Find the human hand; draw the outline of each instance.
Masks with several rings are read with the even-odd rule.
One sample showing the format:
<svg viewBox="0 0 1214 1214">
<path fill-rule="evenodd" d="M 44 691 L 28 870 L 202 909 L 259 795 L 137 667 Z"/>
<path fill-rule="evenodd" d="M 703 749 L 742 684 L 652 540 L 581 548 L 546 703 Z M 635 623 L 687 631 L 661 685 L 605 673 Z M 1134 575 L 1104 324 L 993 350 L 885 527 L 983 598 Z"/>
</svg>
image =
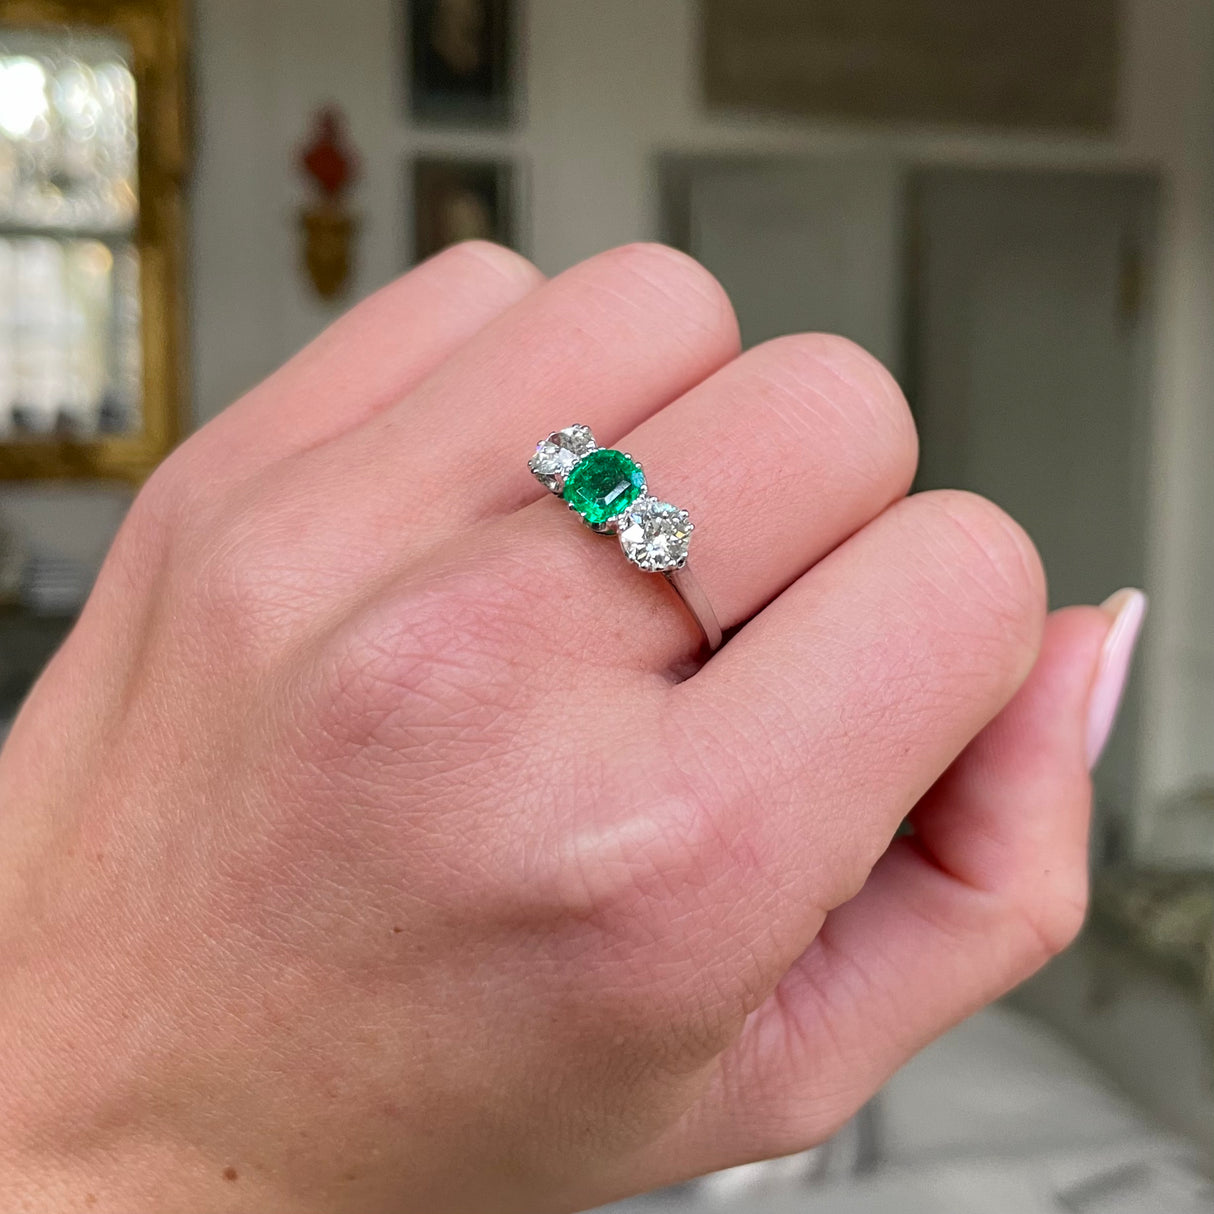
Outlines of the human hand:
<svg viewBox="0 0 1214 1214">
<path fill-rule="evenodd" d="M 730 307 L 708 274 L 672 251 L 640 246 L 606 254 L 548 283 L 514 254 L 475 244 L 446 253 L 372 299 L 173 455 L 138 497 L 78 626 L 33 693 L 0 759 L 0 1209 L 61 1214 L 371 1214 L 571 1211 L 724 1166 L 806 1148 L 828 1137 L 919 1047 L 1020 980 L 1073 938 L 1084 914 L 1089 753 L 1103 742 L 1141 599 L 1129 598 L 1115 645 L 1111 612 L 1082 607 L 1045 619 L 1042 571 L 1029 540 L 995 506 L 963 493 L 906 497 L 917 455 L 911 416 L 889 375 L 846 341 L 792 337 L 741 356 Z M 733 639 L 695 673 L 697 630 L 660 578 L 641 574 L 545 495 L 526 470 L 536 439 L 578 420 L 641 457 L 661 494 L 693 511 L 695 569 Z M 890 841 L 909 814 L 915 835 Z"/>
</svg>

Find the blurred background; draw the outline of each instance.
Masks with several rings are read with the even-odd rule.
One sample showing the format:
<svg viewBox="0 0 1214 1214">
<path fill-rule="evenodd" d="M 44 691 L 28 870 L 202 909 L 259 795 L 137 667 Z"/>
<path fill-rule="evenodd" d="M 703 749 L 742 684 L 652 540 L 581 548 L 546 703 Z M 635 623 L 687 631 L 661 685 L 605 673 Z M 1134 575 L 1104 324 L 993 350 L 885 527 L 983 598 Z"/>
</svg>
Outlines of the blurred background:
<svg viewBox="0 0 1214 1214">
<path fill-rule="evenodd" d="M 0 732 L 79 609 L 138 483 L 177 441 L 279 365 L 352 303 L 447 243 L 474 236 L 504 241 L 553 274 L 598 250 L 637 239 L 664 239 L 703 260 L 733 294 L 747 344 L 805 328 L 844 332 L 885 360 L 902 380 L 923 434 L 921 487 L 960 486 L 988 494 L 1025 523 L 1043 551 L 1055 604 L 1098 601 L 1122 585 L 1145 585 L 1154 608 L 1128 707 L 1099 778 L 1092 922 L 1074 949 L 1008 1001 L 934 1046 L 833 1143 L 806 1157 L 722 1176 L 632 1205 L 636 1210 L 898 1211 L 902 1214 L 1186 1214 L 1214 1209 L 1214 970 L 1214 260 L 1214 5 L 1207 0 L 343 0 L 0 0 Z"/>
</svg>

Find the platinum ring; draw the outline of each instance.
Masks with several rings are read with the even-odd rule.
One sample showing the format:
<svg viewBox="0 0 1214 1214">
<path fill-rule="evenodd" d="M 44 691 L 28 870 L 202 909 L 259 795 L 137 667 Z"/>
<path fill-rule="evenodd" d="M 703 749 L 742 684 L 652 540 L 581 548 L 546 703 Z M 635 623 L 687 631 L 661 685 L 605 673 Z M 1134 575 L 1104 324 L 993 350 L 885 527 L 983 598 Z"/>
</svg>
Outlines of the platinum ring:
<svg viewBox="0 0 1214 1214">
<path fill-rule="evenodd" d="M 690 541 L 695 527 L 686 511 L 650 495 L 642 466 L 627 453 L 599 447 L 590 429 L 581 424 L 554 433 L 540 443 L 528 466 L 539 482 L 550 492 L 562 498 L 592 531 L 617 536 L 626 557 L 639 569 L 666 577 L 699 627 L 709 652 L 717 652 L 724 639 L 719 621 L 704 590 L 688 565 Z"/>
</svg>

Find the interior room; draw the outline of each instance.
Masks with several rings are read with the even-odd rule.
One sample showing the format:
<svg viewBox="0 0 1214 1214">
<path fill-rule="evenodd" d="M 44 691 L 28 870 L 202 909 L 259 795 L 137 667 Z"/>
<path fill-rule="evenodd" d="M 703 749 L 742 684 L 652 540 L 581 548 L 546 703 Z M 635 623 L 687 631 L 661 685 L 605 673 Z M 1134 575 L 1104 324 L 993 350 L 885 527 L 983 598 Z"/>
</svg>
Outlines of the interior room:
<svg viewBox="0 0 1214 1214">
<path fill-rule="evenodd" d="M 853 4 L 743 0 L 0 0 L 0 737 L 75 623 L 136 494 L 165 457 L 364 299 L 438 251 L 470 237 L 504 243 L 552 276 L 607 249 L 640 241 L 665 242 L 699 260 L 729 292 L 747 349 L 791 332 L 840 333 L 882 360 L 906 393 L 921 439 L 916 491 L 958 487 L 988 496 L 1023 524 L 1043 555 L 1052 607 L 1100 601 L 1115 586 L 1143 586 L 1151 609 L 1128 697 L 1095 785 L 1091 910 L 1079 940 L 1034 978 L 918 1055 L 840 1134 L 809 1152 L 718 1174 L 613 1207 L 625 1211 L 857 1214 L 1190 1214 L 1214 1210 L 1214 374 L 1214 7 L 1205 0 L 864 0 Z"/>
</svg>

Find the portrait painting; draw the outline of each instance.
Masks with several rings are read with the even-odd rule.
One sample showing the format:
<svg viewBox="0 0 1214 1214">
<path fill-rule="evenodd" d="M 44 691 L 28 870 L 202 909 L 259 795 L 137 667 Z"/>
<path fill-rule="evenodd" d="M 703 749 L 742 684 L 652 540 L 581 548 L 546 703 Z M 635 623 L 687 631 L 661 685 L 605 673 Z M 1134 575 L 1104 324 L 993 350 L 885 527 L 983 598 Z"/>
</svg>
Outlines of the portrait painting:
<svg viewBox="0 0 1214 1214">
<path fill-rule="evenodd" d="M 411 0 L 409 11 L 412 117 L 420 122 L 492 126 L 505 126 L 513 116 L 513 64 L 514 8 L 512 0 Z"/>
<path fill-rule="evenodd" d="M 509 246 L 517 244 L 515 205 L 516 171 L 509 162 L 494 160 L 468 160 L 452 158 L 421 158 L 413 167 L 414 247 L 415 259 L 421 261 L 451 245 L 474 239 L 488 240 Z"/>
</svg>

